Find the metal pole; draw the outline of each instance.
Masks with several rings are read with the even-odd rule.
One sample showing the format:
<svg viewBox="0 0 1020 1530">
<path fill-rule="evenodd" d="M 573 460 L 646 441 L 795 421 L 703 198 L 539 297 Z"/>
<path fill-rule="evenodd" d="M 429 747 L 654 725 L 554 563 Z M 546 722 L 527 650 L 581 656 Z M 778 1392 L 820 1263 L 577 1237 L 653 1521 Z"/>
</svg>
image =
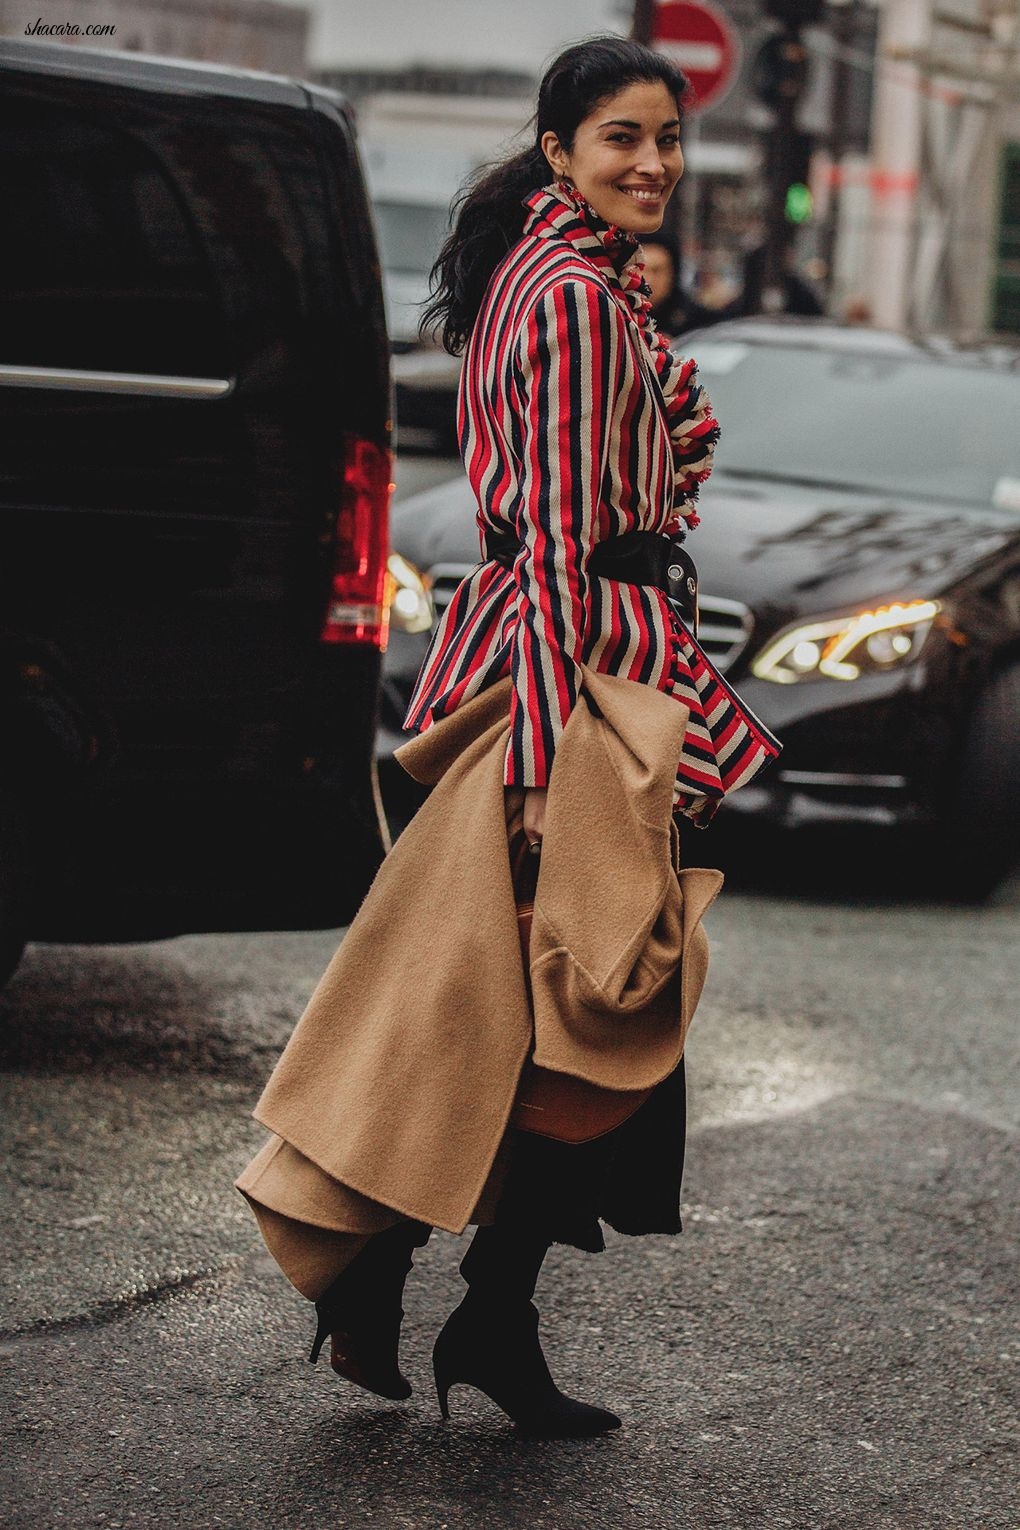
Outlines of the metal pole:
<svg viewBox="0 0 1020 1530">
<path fill-rule="evenodd" d="M 826 265 L 826 287 L 830 308 L 835 292 L 835 256 L 838 237 L 842 190 L 842 163 L 846 148 L 846 127 L 851 85 L 851 68 L 847 54 L 856 34 L 856 0 L 845 0 L 832 13 L 835 50 L 828 145 L 831 168 L 827 216 L 820 243 L 820 254 Z"/>
<path fill-rule="evenodd" d="M 873 172 L 871 228 L 867 257 L 865 291 L 877 326 L 898 329 L 907 327 L 912 288 L 922 140 L 924 135 L 925 99 L 918 87 L 919 76 L 908 67 L 890 68 L 887 64 L 878 71 L 872 110 L 871 151 Z M 921 48 L 929 42 L 931 22 L 931 0 L 887 0 L 881 12 L 877 57 L 883 63 L 902 47 Z"/>
<path fill-rule="evenodd" d="M 651 44 L 653 36 L 653 28 L 656 0 L 634 0 L 634 7 L 631 34 L 632 39 L 647 46 Z"/>
<path fill-rule="evenodd" d="M 786 196 L 790 179 L 800 89 L 791 84 L 780 91 L 774 109 L 774 124 L 767 138 L 767 196 L 765 212 L 766 234 L 760 305 L 765 312 L 780 310 L 785 304 L 786 258 L 790 235 L 786 217 Z M 797 30 L 788 28 L 783 39 L 784 48 L 804 50 Z"/>
</svg>

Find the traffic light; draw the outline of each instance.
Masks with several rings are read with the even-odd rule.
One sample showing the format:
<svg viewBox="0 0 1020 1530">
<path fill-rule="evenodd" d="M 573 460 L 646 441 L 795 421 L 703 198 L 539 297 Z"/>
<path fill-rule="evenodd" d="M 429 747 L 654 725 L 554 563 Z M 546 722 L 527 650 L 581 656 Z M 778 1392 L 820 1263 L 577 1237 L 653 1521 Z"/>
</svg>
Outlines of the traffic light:
<svg viewBox="0 0 1020 1530">
<path fill-rule="evenodd" d="M 809 187 L 810 158 L 815 144 L 813 135 L 794 128 L 790 133 L 770 134 L 766 142 L 765 169 L 769 184 L 778 187 L 781 194 L 783 215 L 787 223 L 800 224 L 809 221 L 813 211 L 813 201 Z"/>
<path fill-rule="evenodd" d="M 779 107 L 784 101 L 796 102 L 802 94 L 807 81 L 808 65 L 807 49 L 798 37 L 785 32 L 772 34 L 762 42 L 752 65 L 752 87 L 759 99 L 766 105 L 773 108 Z"/>
<path fill-rule="evenodd" d="M 813 198 L 809 186 L 804 182 L 793 182 L 787 187 L 785 207 L 785 216 L 788 222 L 799 224 L 809 221 L 813 212 Z"/>
<path fill-rule="evenodd" d="M 764 11 L 767 16 L 780 24 L 781 29 L 763 40 L 752 65 L 752 88 L 763 103 L 775 110 L 787 102 L 794 103 L 799 100 L 807 83 L 808 67 L 808 52 L 800 37 L 800 29 L 821 20 L 824 10 L 824 0 L 764 0 Z"/>
<path fill-rule="evenodd" d="M 752 90 L 769 109 L 773 120 L 763 135 L 767 196 L 765 209 L 766 237 L 758 299 L 767 312 L 784 298 L 786 276 L 786 261 L 796 227 L 810 220 L 813 209 L 807 174 L 813 139 L 797 127 L 798 109 L 808 81 L 809 56 L 801 37 L 801 28 L 818 21 L 824 12 L 824 0 L 763 0 L 763 9 L 774 25 L 771 34 L 762 41 L 752 65 Z"/>
</svg>

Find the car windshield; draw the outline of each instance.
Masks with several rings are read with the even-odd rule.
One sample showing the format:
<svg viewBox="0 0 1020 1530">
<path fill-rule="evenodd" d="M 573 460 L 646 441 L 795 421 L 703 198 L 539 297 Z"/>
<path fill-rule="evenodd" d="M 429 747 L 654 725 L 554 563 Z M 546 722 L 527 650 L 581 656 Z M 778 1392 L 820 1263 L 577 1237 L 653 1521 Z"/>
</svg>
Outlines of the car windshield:
<svg viewBox="0 0 1020 1530">
<path fill-rule="evenodd" d="M 448 206 L 394 201 L 376 201 L 374 205 L 382 266 L 386 272 L 426 276 L 431 269 L 449 230 L 450 211 Z"/>
<path fill-rule="evenodd" d="M 959 365 L 885 355 L 838 352 L 791 345 L 769 345 L 699 337 L 690 345 L 723 430 L 716 461 L 717 473 L 929 499 L 997 506 L 1020 512 L 1020 376 L 975 365 Z"/>
</svg>

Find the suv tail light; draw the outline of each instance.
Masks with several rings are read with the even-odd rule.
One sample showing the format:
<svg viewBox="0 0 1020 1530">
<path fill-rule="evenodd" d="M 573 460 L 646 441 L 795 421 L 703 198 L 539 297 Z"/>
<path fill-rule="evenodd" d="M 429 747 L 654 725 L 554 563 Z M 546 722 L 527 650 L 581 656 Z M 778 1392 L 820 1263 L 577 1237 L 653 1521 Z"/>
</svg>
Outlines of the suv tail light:
<svg viewBox="0 0 1020 1530">
<path fill-rule="evenodd" d="M 385 649 L 389 617 L 386 590 L 392 455 L 389 449 L 363 437 L 347 436 L 345 443 L 345 458 L 339 507 L 334 534 L 334 559 L 329 599 L 320 637 L 321 642 L 366 644 Z"/>
</svg>

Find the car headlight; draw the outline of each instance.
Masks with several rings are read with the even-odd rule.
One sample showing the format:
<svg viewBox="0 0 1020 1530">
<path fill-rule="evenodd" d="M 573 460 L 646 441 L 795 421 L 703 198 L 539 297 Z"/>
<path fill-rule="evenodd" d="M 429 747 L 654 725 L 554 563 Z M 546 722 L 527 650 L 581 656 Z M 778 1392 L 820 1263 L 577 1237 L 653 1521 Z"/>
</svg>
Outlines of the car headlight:
<svg viewBox="0 0 1020 1530">
<path fill-rule="evenodd" d="M 916 600 L 790 627 L 773 639 L 752 662 L 751 671 L 758 678 L 784 684 L 813 679 L 855 680 L 863 673 L 880 673 L 915 659 L 941 606 L 934 600 Z"/>
<path fill-rule="evenodd" d="M 386 599 L 389 606 L 389 618 L 392 626 L 407 633 L 420 633 L 431 629 L 435 615 L 432 597 L 416 567 L 398 553 L 390 552 L 387 564 Z"/>
</svg>

